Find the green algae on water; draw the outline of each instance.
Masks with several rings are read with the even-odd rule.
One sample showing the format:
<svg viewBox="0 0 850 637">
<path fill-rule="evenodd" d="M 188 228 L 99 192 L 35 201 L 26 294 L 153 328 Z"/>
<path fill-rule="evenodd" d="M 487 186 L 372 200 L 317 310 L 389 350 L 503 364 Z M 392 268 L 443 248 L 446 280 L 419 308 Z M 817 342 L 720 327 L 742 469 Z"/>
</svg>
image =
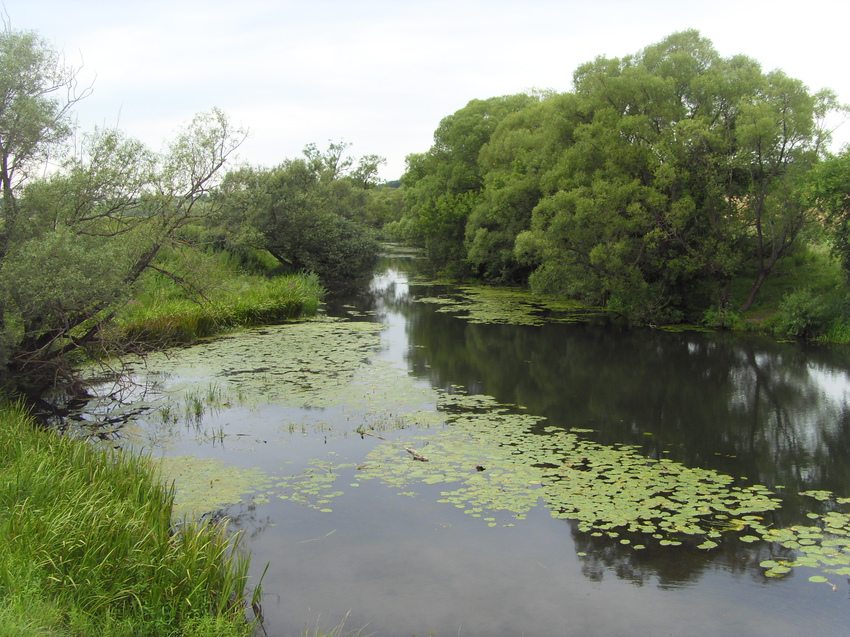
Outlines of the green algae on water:
<svg viewBox="0 0 850 637">
<path fill-rule="evenodd" d="M 190 456 L 162 457 L 160 463 L 162 476 L 166 482 L 175 484 L 175 495 L 174 516 L 178 518 L 185 516 L 196 517 L 204 513 L 215 511 L 243 502 L 245 497 L 269 488 L 273 482 L 263 471 L 242 469 L 227 465 L 220 460 L 196 458 Z"/>
<path fill-rule="evenodd" d="M 461 295 L 418 298 L 416 302 L 437 304 L 442 307 L 436 311 L 451 313 L 472 323 L 522 325 L 540 325 L 553 322 L 579 322 L 600 314 L 601 310 L 586 307 L 575 301 L 552 296 L 536 295 L 527 289 L 490 286 L 478 286 L 466 285 L 459 288 Z"/>
</svg>

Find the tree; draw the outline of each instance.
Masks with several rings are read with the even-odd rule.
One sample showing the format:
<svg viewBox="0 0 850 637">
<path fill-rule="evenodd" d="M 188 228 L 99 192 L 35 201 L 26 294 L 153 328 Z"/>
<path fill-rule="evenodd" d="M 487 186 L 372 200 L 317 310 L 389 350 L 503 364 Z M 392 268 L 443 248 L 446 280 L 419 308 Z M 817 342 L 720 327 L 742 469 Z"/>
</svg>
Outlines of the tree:
<svg viewBox="0 0 850 637">
<path fill-rule="evenodd" d="M 7 23 L 0 33 L 0 191 L 0 221 L 0 255 L 5 254 L 9 234 L 13 232 L 17 217 L 16 191 L 53 153 L 61 153 L 63 144 L 74 131 L 70 117 L 73 106 L 91 92 L 91 87 L 80 87 L 78 83 L 79 70 L 65 64 L 57 52 L 35 33 L 12 30 Z"/>
<path fill-rule="evenodd" d="M 566 115 L 575 121 L 571 140 L 542 179 L 549 189 L 532 213 L 531 229 L 517 237 L 517 255 L 540 264 L 529 280 L 536 289 L 568 292 L 608 306 L 643 321 L 698 319 L 713 295 L 722 311 L 726 309 L 731 281 L 753 268 L 756 274 L 741 310 L 747 310 L 776 263 L 792 249 L 809 213 L 793 196 L 800 176 L 816 162 L 827 134 L 817 123 L 836 103 L 828 91 L 812 96 L 802 84 L 778 72 L 764 74 L 756 62 L 741 55 L 724 60 L 697 31 L 675 34 L 635 55 L 619 59 L 599 58 L 578 68 L 574 77 L 576 103 Z"/>
<path fill-rule="evenodd" d="M 430 261 L 439 266 L 453 264 L 457 267 L 463 263 L 466 253 L 464 244 L 467 220 L 477 204 L 484 182 L 484 174 L 479 163 L 479 154 L 501 121 L 508 115 L 538 100 L 533 96 L 519 94 L 469 102 L 465 107 L 443 119 L 434 135 L 435 143 L 427 153 L 410 155 L 407 159 L 407 169 L 402 179 L 405 190 L 406 219 L 402 222 L 406 241 L 426 248 Z"/>
<path fill-rule="evenodd" d="M 746 154 L 749 186 L 741 201 L 752 228 L 754 259 L 758 274 L 740 311 L 746 311 L 751 307 L 761 286 L 779 259 L 791 249 L 809 217 L 811 209 L 798 197 L 799 186 L 806 173 L 819 159 L 829 135 L 821 124 L 829 112 L 839 109 L 836 98 L 830 90 L 810 95 L 802 82 L 788 77 L 778 70 L 765 75 L 755 97 L 741 104 L 735 131 L 741 154 Z"/>
<path fill-rule="evenodd" d="M 525 107 L 504 117 L 479 153 L 479 164 L 484 176 L 481 194 L 467 220 L 465 228 L 466 258 L 476 275 L 490 281 L 504 283 L 525 283 L 535 264 L 521 262 L 515 253 L 515 240 L 518 235 L 530 229 L 533 210 L 549 190 L 543 179 L 557 157 L 571 142 L 575 123 L 572 114 L 575 95 L 536 94 L 540 101 L 529 102 Z"/>
<path fill-rule="evenodd" d="M 565 292 L 609 307 L 640 320 L 679 321 L 691 305 L 702 305 L 707 281 L 727 278 L 735 260 L 717 260 L 718 251 L 708 246 L 734 242 L 734 227 L 727 224 L 729 200 L 727 188 L 718 188 L 713 175 L 721 176 L 731 147 L 723 93 L 713 83 L 722 72 L 722 61 L 708 42 L 694 32 L 676 34 L 636 55 L 618 59 L 599 58 L 578 68 L 574 76 L 575 98 L 562 116 L 572 123 L 570 139 L 542 179 L 550 191 L 533 211 L 532 230 L 517 239 L 519 253 L 539 259 L 540 265 L 530 279 L 535 289 Z"/>
<path fill-rule="evenodd" d="M 185 226 L 211 213 L 208 196 L 222 167 L 244 138 L 244 131 L 233 127 L 222 112 L 216 110 L 196 116 L 162 153 L 155 153 L 115 130 L 98 130 L 84 137 L 80 152 L 45 179 L 30 181 L 20 194 L 11 192 L 21 219 L 7 235 L 9 242 L 0 264 L 0 347 L 4 376 L 36 383 L 74 379 L 69 355 L 81 348 L 98 358 L 107 344 L 106 328 L 117 311 L 131 298 L 135 285 L 146 270 L 160 270 L 155 259 L 164 247 L 180 242 Z"/>
<path fill-rule="evenodd" d="M 326 286 L 333 288 L 345 287 L 371 271 L 377 261 L 378 245 L 370 231 L 354 219 L 362 219 L 367 215 L 368 193 L 373 178 L 360 170 L 366 164 L 378 166 L 380 158 L 366 157 L 358 164 L 353 177 L 350 169 L 355 163 L 342 155 L 348 145 L 331 144 L 327 152 L 321 154 L 313 144 L 304 149 L 306 159 L 288 159 L 274 169 L 244 168 L 229 174 L 216 195 L 224 207 L 221 221 L 227 244 L 235 247 L 244 246 L 267 251 L 284 266 L 294 271 L 305 270 L 315 272 Z"/>
<path fill-rule="evenodd" d="M 850 275 L 850 148 L 846 148 L 838 155 L 830 157 L 822 162 L 807 174 L 802 187 L 802 198 L 804 205 L 814 207 L 823 215 L 824 223 L 828 230 L 832 245 L 832 252 L 840 261 L 846 274 Z"/>
</svg>

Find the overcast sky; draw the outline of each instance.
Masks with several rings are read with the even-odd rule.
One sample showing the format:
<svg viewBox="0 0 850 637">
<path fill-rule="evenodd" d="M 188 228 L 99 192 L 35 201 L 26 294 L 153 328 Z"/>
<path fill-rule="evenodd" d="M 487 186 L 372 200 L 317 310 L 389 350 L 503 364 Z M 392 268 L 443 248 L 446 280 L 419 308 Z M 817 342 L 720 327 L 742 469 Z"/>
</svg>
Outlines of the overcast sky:
<svg viewBox="0 0 850 637">
<path fill-rule="evenodd" d="M 847 30 L 850 23 L 850 3 L 845 0 L 645 0 L 227 0 L 0 0 L 13 29 L 37 31 L 65 55 L 69 63 L 83 66 L 81 77 L 94 82 L 94 93 L 76 108 L 81 128 L 114 124 L 156 149 L 196 113 L 217 106 L 251 132 L 239 155 L 251 164 L 273 165 L 287 157 L 297 157 L 306 144 L 314 142 L 324 149 L 329 140 L 350 142 L 352 155 L 379 154 L 388 159 L 382 177 L 395 180 L 403 171 L 405 155 L 429 149 L 439 120 L 475 99 L 515 93 L 534 88 L 569 91 L 575 67 L 600 55 L 616 57 L 634 53 L 672 33 L 696 27 L 724 57 L 742 53 L 758 60 L 765 70 L 778 68 L 806 83 L 810 89 L 833 88 L 843 102 L 850 102 L 850 80 Z M 850 122 L 835 134 L 841 143 L 850 141 Z"/>
</svg>

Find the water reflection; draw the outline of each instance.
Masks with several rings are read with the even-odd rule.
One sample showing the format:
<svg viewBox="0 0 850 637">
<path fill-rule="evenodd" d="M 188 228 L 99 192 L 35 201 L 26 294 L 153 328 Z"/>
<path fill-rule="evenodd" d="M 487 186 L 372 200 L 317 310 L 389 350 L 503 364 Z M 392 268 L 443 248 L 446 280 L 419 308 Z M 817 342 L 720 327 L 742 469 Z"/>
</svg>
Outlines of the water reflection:
<svg viewBox="0 0 850 637">
<path fill-rule="evenodd" d="M 445 485 L 423 484 L 412 498 L 381 482 L 358 480 L 359 465 L 379 440 L 350 434 L 359 424 L 376 422 L 386 405 L 355 406 L 355 399 L 317 409 L 280 389 L 293 380 L 274 368 L 286 351 L 284 344 L 253 370 L 246 364 L 210 373 L 229 383 L 256 372 L 267 378 L 268 395 L 283 397 L 250 407 L 234 404 L 206 414 L 199 430 L 228 430 L 224 446 L 211 441 L 184 441 L 166 453 L 205 455 L 275 474 L 302 471 L 315 458 L 333 457 L 336 464 L 345 463 L 330 514 L 272 495 L 225 510 L 249 536 L 256 576 L 270 563 L 264 586 L 268 635 L 302 635 L 305 625 L 331 627 L 351 609 L 348 627 L 376 635 L 587 635 L 722 634 L 755 635 L 839 634 L 850 620 L 846 584 L 837 595 L 828 587 L 807 582 L 807 571 L 774 581 L 764 578 L 761 561 L 792 556 L 793 551 L 771 542 L 742 543 L 735 536 L 720 538 L 712 551 L 696 549 L 695 543 L 638 550 L 616 538 L 581 531 L 576 521 L 552 519 L 544 507 L 533 508 L 515 527 L 492 528 L 451 505 L 438 503 Z M 603 445 L 632 444 L 647 458 L 664 458 L 734 476 L 744 484 L 764 484 L 785 494 L 783 508 L 764 522 L 779 527 L 810 522 L 806 515 L 819 505 L 798 495 L 800 490 L 823 489 L 850 496 L 848 398 L 850 355 L 842 348 L 804 346 L 730 334 L 682 333 L 628 329 L 602 322 L 529 326 L 473 324 L 416 299 L 458 294 L 454 288 L 424 283 L 418 275 L 419 262 L 391 258 L 363 295 L 327 301 L 328 314 L 384 324 L 377 350 L 364 347 L 357 357 L 385 363 L 432 386 L 453 391 L 458 385 L 545 417 L 545 426 L 591 428 L 590 438 Z M 149 418 L 152 437 L 169 433 Z M 277 329 L 252 335 L 270 341 Z M 144 396 L 158 410 L 156 391 Z M 240 349 L 259 349 L 256 340 L 247 341 Z"/>
<path fill-rule="evenodd" d="M 497 397 L 500 402 L 520 404 L 561 427 L 595 428 L 594 438 L 603 444 L 625 443 L 638 445 L 649 458 L 668 457 L 692 466 L 710 468 L 771 486 L 783 486 L 792 490 L 825 489 L 843 494 L 850 483 L 850 422 L 848 418 L 848 353 L 829 347 L 814 347 L 731 334 L 671 333 L 594 324 L 526 326 L 472 324 L 440 311 L 433 304 L 416 304 L 414 299 L 435 294 L 431 287 L 395 285 L 378 289 L 378 317 L 393 312 L 403 316 L 409 342 L 405 357 L 413 371 L 440 388 L 456 384 Z M 388 279 L 399 276 L 391 270 Z"/>
</svg>

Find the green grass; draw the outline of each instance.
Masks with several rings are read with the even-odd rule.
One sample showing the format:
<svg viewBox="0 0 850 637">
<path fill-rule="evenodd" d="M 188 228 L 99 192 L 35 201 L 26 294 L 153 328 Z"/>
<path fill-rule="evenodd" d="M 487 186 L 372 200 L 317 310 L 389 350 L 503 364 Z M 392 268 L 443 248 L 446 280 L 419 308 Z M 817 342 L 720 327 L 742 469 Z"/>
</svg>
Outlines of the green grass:
<svg viewBox="0 0 850 637">
<path fill-rule="evenodd" d="M 204 290 L 200 293 L 188 291 L 170 278 L 158 273 L 146 278 L 139 293 L 115 319 L 116 341 L 131 344 L 142 344 L 147 347 L 164 347 L 189 343 L 230 329 L 280 323 L 316 314 L 323 289 L 317 277 L 310 274 L 283 275 L 271 277 L 260 274 L 249 274 L 239 271 L 226 254 L 208 255 L 198 253 L 192 266 L 193 278 L 203 280 Z"/>
<path fill-rule="evenodd" d="M 0 634 L 28 636 L 141 636 L 232 637 L 251 633 L 244 613 L 249 555 L 239 548 L 239 536 L 230 535 L 224 523 L 214 524 L 186 521 L 174 528 L 172 517 L 173 491 L 163 485 L 148 459 L 121 452 L 102 452 L 83 441 L 64 438 L 48 431 L 39 430 L 19 406 L 0 406 Z"/>
<path fill-rule="evenodd" d="M 748 331 L 766 332 L 781 337 L 803 337 L 815 340 L 838 343 L 850 343 L 850 317 L 847 310 L 848 289 L 846 276 L 837 260 L 830 255 L 828 247 L 824 245 L 809 245 L 803 247 L 793 256 L 779 263 L 763 285 L 751 309 L 744 314 L 736 317 L 733 328 Z M 755 271 L 749 276 L 739 277 L 734 284 L 730 299 L 730 308 L 737 308 L 742 304 L 755 277 Z"/>
</svg>

